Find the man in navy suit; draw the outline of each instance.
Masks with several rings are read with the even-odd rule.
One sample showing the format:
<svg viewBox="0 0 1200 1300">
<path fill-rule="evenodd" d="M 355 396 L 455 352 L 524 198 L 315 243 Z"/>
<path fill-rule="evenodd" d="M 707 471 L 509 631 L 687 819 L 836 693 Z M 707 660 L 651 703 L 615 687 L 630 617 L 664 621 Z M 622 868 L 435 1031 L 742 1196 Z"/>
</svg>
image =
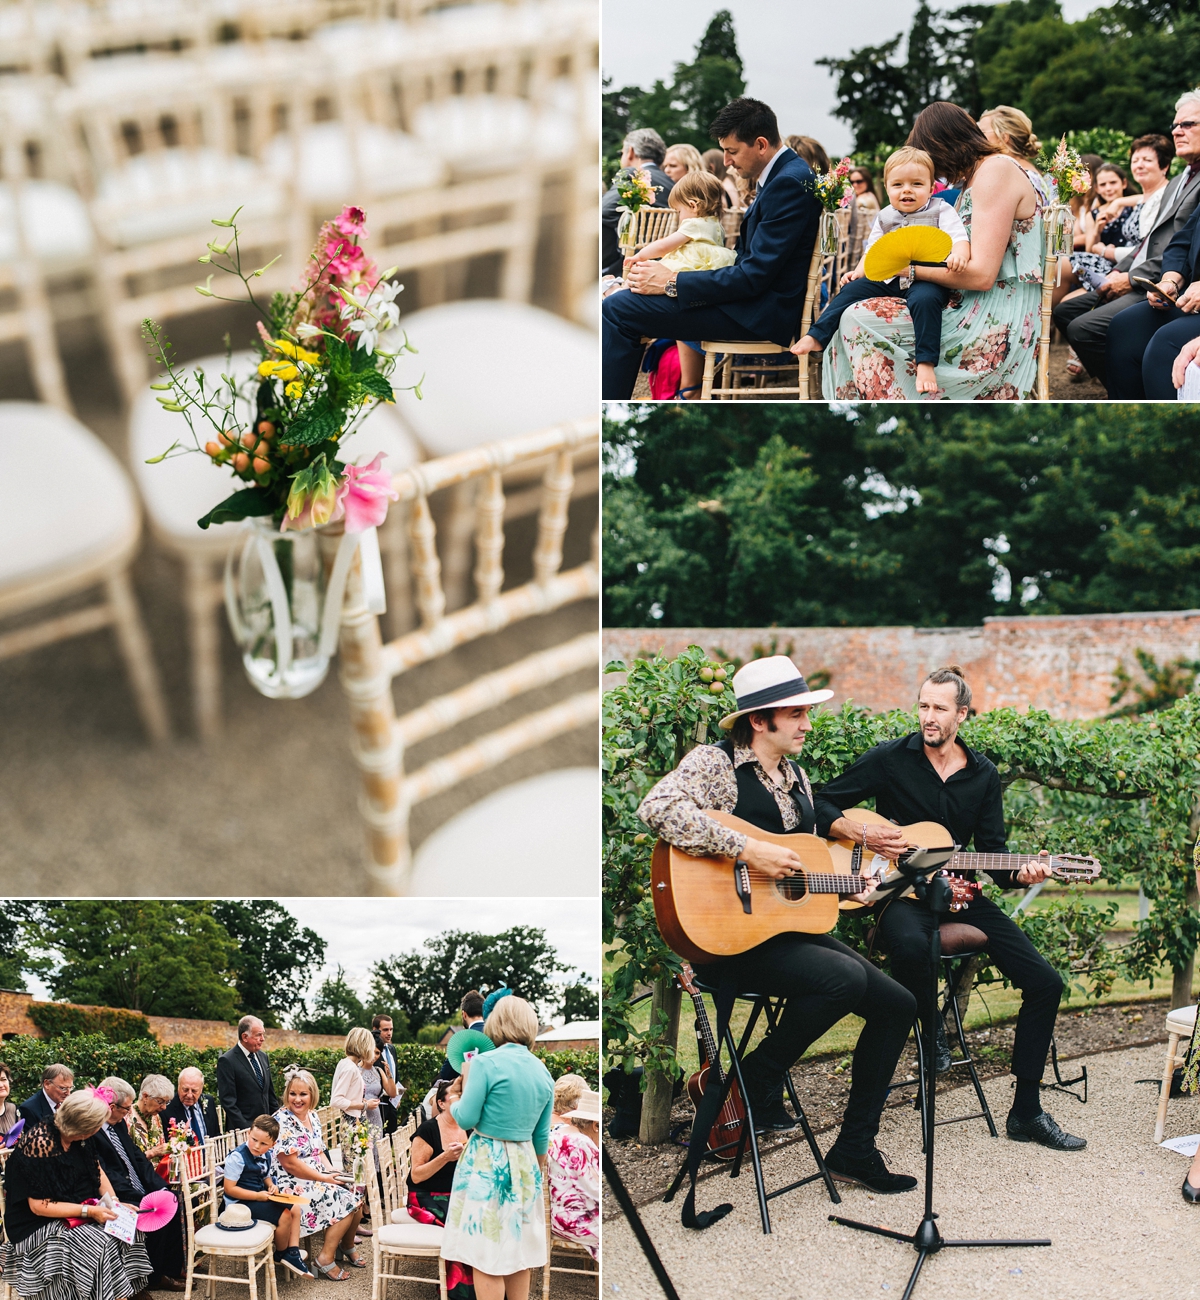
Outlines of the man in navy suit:
<svg viewBox="0 0 1200 1300">
<path fill-rule="evenodd" d="M 163 1111 L 162 1122 L 166 1128 L 173 1119 L 180 1125 L 187 1125 L 201 1143 L 221 1133 L 221 1129 L 216 1104 L 213 1098 L 204 1094 L 205 1079 L 203 1074 L 197 1067 L 186 1067 L 180 1074 L 177 1081 L 177 1094 Z"/>
<path fill-rule="evenodd" d="M 218 1094 L 228 1129 L 249 1128 L 254 1118 L 262 1114 L 272 1115 L 280 1106 L 273 1088 L 268 1054 L 261 1049 L 266 1036 L 263 1023 L 257 1016 L 246 1015 L 237 1023 L 238 1044 L 217 1058 L 217 1074 Z"/>
<path fill-rule="evenodd" d="M 42 1072 L 42 1088 L 18 1106 L 19 1112 L 31 1126 L 39 1121 L 52 1118 L 56 1110 L 71 1092 L 74 1077 L 71 1069 L 64 1064 L 49 1064 Z"/>
<path fill-rule="evenodd" d="M 735 265 L 710 271 L 675 272 L 658 261 L 639 262 L 629 269 L 628 288 L 610 295 L 603 303 L 603 398 L 621 400 L 631 397 L 642 355 L 644 337 L 701 340 L 768 340 L 785 347 L 795 341 L 802 314 L 808 268 L 818 229 L 821 208 L 813 192 L 814 174 L 806 163 L 781 142 L 774 112 L 761 101 L 740 97 L 721 110 L 709 129 L 724 151 L 724 163 L 758 184 L 755 200 L 742 221 Z"/>
</svg>

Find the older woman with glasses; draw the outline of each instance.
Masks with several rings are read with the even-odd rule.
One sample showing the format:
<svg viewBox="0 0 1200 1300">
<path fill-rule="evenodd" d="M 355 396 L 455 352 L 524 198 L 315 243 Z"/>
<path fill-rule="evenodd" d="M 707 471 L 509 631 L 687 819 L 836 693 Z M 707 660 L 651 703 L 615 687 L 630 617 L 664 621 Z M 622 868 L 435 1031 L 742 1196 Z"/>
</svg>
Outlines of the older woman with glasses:
<svg viewBox="0 0 1200 1300">
<path fill-rule="evenodd" d="M 152 1163 L 157 1164 L 166 1157 L 168 1149 L 164 1136 L 160 1113 L 174 1097 L 174 1087 L 166 1077 L 151 1073 L 143 1078 L 138 1097 L 127 1119 L 134 1141 Z"/>
<path fill-rule="evenodd" d="M 12 1076 L 10 1066 L 0 1061 L 0 1136 L 7 1135 L 17 1122 L 19 1117 L 16 1105 L 11 1101 Z"/>
</svg>

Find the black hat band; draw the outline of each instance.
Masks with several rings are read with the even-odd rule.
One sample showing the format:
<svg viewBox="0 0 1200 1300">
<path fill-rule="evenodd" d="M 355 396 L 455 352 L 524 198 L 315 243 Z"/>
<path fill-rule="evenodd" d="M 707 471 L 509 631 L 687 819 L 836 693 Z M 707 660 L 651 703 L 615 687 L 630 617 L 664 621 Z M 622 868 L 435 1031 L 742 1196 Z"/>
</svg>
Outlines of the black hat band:
<svg viewBox="0 0 1200 1300">
<path fill-rule="evenodd" d="M 753 710 L 796 695 L 808 693 L 809 689 L 804 679 L 800 676 L 787 682 L 764 688 L 737 699 L 738 712 Z"/>
</svg>

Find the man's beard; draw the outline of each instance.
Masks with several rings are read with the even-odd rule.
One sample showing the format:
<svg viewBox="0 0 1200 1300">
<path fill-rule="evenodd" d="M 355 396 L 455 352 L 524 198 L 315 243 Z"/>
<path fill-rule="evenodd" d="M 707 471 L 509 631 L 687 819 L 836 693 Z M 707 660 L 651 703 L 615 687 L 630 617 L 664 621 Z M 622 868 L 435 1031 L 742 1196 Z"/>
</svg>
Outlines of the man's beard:
<svg viewBox="0 0 1200 1300">
<path fill-rule="evenodd" d="M 923 728 L 923 741 L 925 745 L 936 748 L 940 748 L 951 740 L 951 736 L 949 732 L 944 732 L 939 728 L 934 739 L 929 739 L 929 732 Z"/>
</svg>

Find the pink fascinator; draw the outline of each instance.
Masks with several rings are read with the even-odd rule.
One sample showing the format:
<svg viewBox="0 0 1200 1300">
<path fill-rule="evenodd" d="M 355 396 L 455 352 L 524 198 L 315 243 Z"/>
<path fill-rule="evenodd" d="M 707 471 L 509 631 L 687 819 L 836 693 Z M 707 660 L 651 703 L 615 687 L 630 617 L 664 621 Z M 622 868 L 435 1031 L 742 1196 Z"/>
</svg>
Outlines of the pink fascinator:
<svg viewBox="0 0 1200 1300">
<path fill-rule="evenodd" d="M 160 1189 L 146 1194 L 140 1202 L 138 1224 L 140 1230 L 147 1233 L 161 1228 L 173 1219 L 179 1206 L 176 1197 L 169 1189 Z"/>
<path fill-rule="evenodd" d="M 112 1089 L 104 1086 L 100 1086 L 88 1089 L 92 1095 L 111 1107 L 115 1100 L 115 1094 Z"/>
</svg>

